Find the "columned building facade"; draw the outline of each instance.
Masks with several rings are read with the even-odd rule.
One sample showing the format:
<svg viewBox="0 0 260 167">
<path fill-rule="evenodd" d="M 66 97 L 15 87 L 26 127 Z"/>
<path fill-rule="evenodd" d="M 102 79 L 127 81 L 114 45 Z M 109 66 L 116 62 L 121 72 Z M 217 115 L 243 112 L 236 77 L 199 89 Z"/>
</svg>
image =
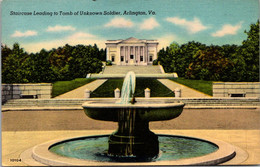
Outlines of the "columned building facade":
<svg viewBox="0 0 260 167">
<path fill-rule="evenodd" d="M 107 48 L 106 59 L 113 62 L 112 63 L 112 64 L 119 65 L 152 65 L 153 61 L 153 60 L 157 59 L 158 45 L 159 44 L 157 40 L 144 40 L 131 37 L 127 39 L 123 40 L 107 40 L 106 43 L 106 50 Z"/>
</svg>

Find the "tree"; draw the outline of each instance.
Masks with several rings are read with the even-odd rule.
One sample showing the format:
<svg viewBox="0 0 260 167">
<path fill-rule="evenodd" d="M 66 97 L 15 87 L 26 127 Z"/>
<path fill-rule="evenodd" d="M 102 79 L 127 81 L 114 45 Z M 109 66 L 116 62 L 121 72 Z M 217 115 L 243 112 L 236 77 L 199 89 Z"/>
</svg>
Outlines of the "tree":
<svg viewBox="0 0 260 167">
<path fill-rule="evenodd" d="M 75 78 L 79 78 L 85 77 L 89 73 L 97 73 L 102 70 L 102 66 L 101 57 L 104 56 L 105 51 L 103 50 L 100 51 L 96 45 L 92 46 L 91 45 L 87 46 L 83 45 L 71 46 L 67 44 L 65 46 L 54 49 L 47 51 L 44 49 L 37 53 L 28 54 L 20 47 L 18 43 L 13 44 L 13 49 L 9 49 L 6 45 L 1 45 L 3 59 L 2 60 L 2 77 L 4 83 L 26 83 L 30 82 L 34 83 L 39 82 L 51 82 L 61 80 L 70 80 Z"/>
<path fill-rule="evenodd" d="M 247 81 L 246 76 L 246 64 L 244 58 L 240 53 L 239 50 L 240 50 L 238 47 L 237 52 L 236 52 L 230 56 L 231 63 L 229 67 L 228 65 L 228 68 L 222 78 L 223 81 L 235 81 L 233 82 Z"/>
<path fill-rule="evenodd" d="M 5 83 L 18 83 L 29 82 L 23 76 L 23 71 L 22 64 L 26 59 L 28 55 L 24 51 L 19 45 L 18 43 L 15 43 L 11 52 L 7 51 L 9 54 L 8 56 L 4 55 L 5 59 L 2 64 L 2 82 Z M 4 54 L 6 54 L 6 51 L 4 51 Z"/>
<path fill-rule="evenodd" d="M 203 49 L 207 46 L 198 42 L 191 41 L 186 44 L 179 46 L 178 43 L 173 43 L 168 47 L 167 47 L 165 51 L 164 48 L 159 51 L 158 56 L 158 60 L 163 66 L 166 72 L 177 72 L 180 77 L 186 76 L 185 75 L 190 63 L 193 61 L 193 57 L 198 50 L 200 49 L 204 50 Z"/>
<path fill-rule="evenodd" d="M 230 60 L 229 59 L 224 57 L 222 53 L 220 52 L 216 46 L 212 46 L 208 47 L 204 50 L 200 50 L 195 54 L 193 58 L 194 60 L 190 64 L 188 69 L 186 73 L 186 77 L 193 79 L 198 79 L 207 80 L 218 81 L 222 79 L 222 75 L 225 75 L 224 71 L 225 72 L 230 64 Z"/>
<path fill-rule="evenodd" d="M 246 65 L 246 81 L 259 81 L 259 19 L 256 24 L 251 24 L 250 26 L 250 30 L 244 32 L 248 35 L 247 40 L 243 41 L 241 49 L 239 51 L 243 57 L 245 61 Z"/>
<path fill-rule="evenodd" d="M 158 56 L 158 60 L 160 63 L 164 68 L 165 72 L 176 72 L 175 69 L 176 65 L 175 61 L 176 63 L 176 56 L 179 52 L 179 47 L 178 43 L 173 42 L 168 48 L 167 46 L 165 51 L 164 48 L 159 51 Z"/>
<path fill-rule="evenodd" d="M 206 46 L 205 44 L 198 43 L 200 42 L 191 41 L 186 44 L 181 45 L 180 49 L 179 58 L 178 56 L 176 67 L 177 65 L 177 69 L 176 71 L 180 77 L 186 76 L 185 75 L 185 74 L 188 68 L 190 63 L 193 61 L 193 57 L 197 52 L 199 50 L 203 50 L 207 47 Z"/>
<path fill-rule="evenodd" d="M 172 59 L 170 55 L 169 54 L 169 46 L 168 48 L 167 46 L 165 51 L 163 47 L 163 49 L 159 51 L 158 56 L 158 60 L 163 67 L 166 73 L 167 72 L 172 72 L 170 65 L 169 61 L 170 63 Z"/>
<path fill-rule="evenodd" d="M 219 49 L 225 57 L 230 58 L 234 57 L 232 55 L 238 52 L 239 47 L 238 46 L 233 44 L 234 45 L 230 45 L 226 44 L 226 45 L 221 46 Z"/>
<path fill-rule="evenodd" d="M 7 57 L 11 54 L 12 50 L 10 48 L 3 44 L 1 44 L 1 51 L 2 63 L 5 63 Z"/>
<path fill-rule="evenodd" d="M 55 78 L 53 70 L 51 69 L 51 65 L 49 62 L 49 54 L 46 50 L 42 49 L 39 53 L 34 54 L 30 54 L 28 58 L 26 59 L 22 65 L 23 71 L 23 77 L 29 81 L 34 83 L 45 82 L 51 82 L 55 80 Z"/>
<path fill-rule="evenodd" d="M 104 49 L 102 48 L 99 52 L 99 60 L 104 61 L 106 61 L 106 49 Z"/>
<path fill-rule="evenodd" d="M 54 80 L 68 80 L 73 79 L 69 77 L 68 60 L 69 58 L 65 55 L 61 54 L 57 54 L 62 52 L 56 51 L 58 52 L 52 51 L 51 51 L 49 57 L 50 55 L 49 59 L 51 66 L 51 70 L 52 70 L 54 74 L 56 79 Z"/>
<path fill-rule="evenodd" d="M 96 45 L 93 46 L 95 47 L 90 46 L 78 45 L 74 47 L 68 60 L 68 69 L 70 73 L 70 77 L 71 76 L 74 78 L 80 77 L 84 77 L 89 73 L 97 73 L 101 71 L 102 69 L 102 63 L 100 59 L 99 60 L 100 56 L 99 54 L 100 52 Z"/>
</svg>

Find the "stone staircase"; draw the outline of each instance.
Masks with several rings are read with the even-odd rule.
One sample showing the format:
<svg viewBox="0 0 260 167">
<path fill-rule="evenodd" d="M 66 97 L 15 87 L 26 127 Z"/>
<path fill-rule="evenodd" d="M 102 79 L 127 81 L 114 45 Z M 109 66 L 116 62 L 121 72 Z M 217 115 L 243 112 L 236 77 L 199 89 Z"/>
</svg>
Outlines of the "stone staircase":
<svg viewBox="0 0 260 167">
<path fill-rule="evenodd" d="M 203 108 L 210 108 L 213 106 L 219 108 L 217 107 L 226 108 L 246 108 L 250 106 L 251 108 L 257 107 L 255 108 L 260 107 L 260 99 L 256 98 L 180 98 L 180 102 L 181 101 L 186 104 L 186 107 L 189 108 L 189 107 L 194 108 L 198 107 L 198 108 L 203 106 Z M 179 101 L 177 98 L 173 101 L 177 102 Z"/>
<path fill-rule="evenodd" d="M 67 107 L 78 107 L 82 105 L 86 100 L 82 99 L 12 99 L 8 101 L 2 106 L 2 109 L 8 108 L 12 108 L 29 107 L 60 107 L 58 106 Z"/>
<path fill-rule="evenodd" d="M 136 73 L 137 74 L 161 74 L 161 71 L 160 66 L 156 65 L 142 66 L 119 66 L 113 65 L 115 66 L 106 66 L 104 70 L 103 74 L 125 74 L 129 71 L 132 71 Z"/>
<path fill-rule="evenodd" d="M 143 101 L 150 101 L 159 102 L 161 101 L 165 103 L 174 102 L 179 103 L 177 102 L 181 102 L 185 103 L 185 108 L 259 108 L 260 106 L 260 99 L 258 98 L 152 98 L 148 99 L 142 98 L 142 100 Z M 117 99 L 113 98 L 100 98 L 98 99 L 94 98 L 91 98 L 87 99 L 14 99 L 10 100 L 2 106 L 2 111 L 14 110 L 18 110 L 22 109 L 27 110 L 33 109 L 33 110 L 37 109 L 41 110 L 42 109 L 48 109 L 53 110 L 62 109 L 60 110 L 67 109 L 82 109 L 81 105 L 86 101 L 88 100 L 93 101 L 97 100 L 106 101 L 114 101 Z M 141 99 L 141 98 L 135 98 L 138 99 L 136 100 Z"/>
</svg>

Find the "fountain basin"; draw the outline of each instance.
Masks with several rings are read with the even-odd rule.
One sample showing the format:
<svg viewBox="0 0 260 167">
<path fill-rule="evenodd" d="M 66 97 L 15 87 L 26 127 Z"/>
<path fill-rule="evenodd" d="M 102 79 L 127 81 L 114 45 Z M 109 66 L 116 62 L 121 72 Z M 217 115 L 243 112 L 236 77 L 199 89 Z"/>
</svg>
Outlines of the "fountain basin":
<svg viewBox="0 0 260 167">
<path fill-rule="evenodd" d="M 22 153 L 21 157 L 23 162 L 27 164 L 31 164 L 33 166 L 41 166 L 38 164 L 34 164 L 33 161 L 36 161 L 49 166 L 118 166 L 158 166 L 163 165 L 167 166 L 172 165 L 215 165 L 220 164 L 229 160 L 233 158 L 238 150 L 238 153 L 247 153 L 242 150 L 228 143 L 218 140 L 210 138 L 198 138 L 190 136 L 180 136 L 164 134 L 158 134 L 160 142 L 161 152 L 159 157 L 153 161 L 149 162 L 140 162 L 114 161 L 111 157 L 107 157 L 103 154 L 107 149 L 107 143 L 105 142 L 108 135 L 86 136 L 79 136 L 71 138 L 62 138 L 42 143 L 31 148 Z M 174 147 L 171 142 L 167 142 L 166 138 L 173 139 L 172 141 L 174 142 L 174 138 L 187 140 L 196 141 L 202 144 L 203 143 L 211 147 L 217 146 L 219 148 L 215 151 L 206 151 L 200 147 L 206 148 L 202 145 L 194 143 L 196 145 L 187 144 L 183 146 L 186 148 L 180 147 Z M 67 149 L 74 149 L 64 153 L 54 151 L 55 147 L 59 145 L 63 145 L 65 144 L 71 148 L 64 148 L 64 152 Z M 75 147 L 72 145 L 69 146 L 67 142 L 82 142 L 82 140 L 86 140 L 81 144 L 88 147 L 84 152 L 83 148 L 78 145 Z M 238 160 L 238 163 L 244 162 L 247 157 Z M 79 154 L 72 152 L 76 149 Z M 188 154 L 194 154 L 187 157 L 185 156 Z M 166 141 L 167 143 L 167 147 L 164 147 Z M 179 150 L 180 154 L 174 150 Z M 202 152 L 203 154 L 194 152 Z M 189 149 L 186 151 L 183 149 Z"/>
<path fill-rule="evenodd" d="M 184 105 L 184 103 L 165 103 L 159 102 L 161 103 L 151 102 L 138 102 L 134 104 L 120 104 L 108 102 L 89 101 L 84 103 L 83 102 L 82 106 L 84 109 L 85 114 L 89 117 L 96 120 L 111 121 L 118 122 L 119 120 L 119 113 L 123 111 L 124 110 L 131 110 L 135 111 L 136 115 L 140 121 L 157 121 L 170 120 L 179 116 L 182 112 Z"/>
</svg>

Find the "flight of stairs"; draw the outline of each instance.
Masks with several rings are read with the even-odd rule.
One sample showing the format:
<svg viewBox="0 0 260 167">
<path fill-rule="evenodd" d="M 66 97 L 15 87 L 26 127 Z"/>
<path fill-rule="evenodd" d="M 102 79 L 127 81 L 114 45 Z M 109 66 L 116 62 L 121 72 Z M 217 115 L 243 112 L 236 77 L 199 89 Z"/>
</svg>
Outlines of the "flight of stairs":
<svg viewBox="0 0 260 167">
<path fill-rule="evenodd" d="M 115 66 L 106 66 L 104 70 L 103 74 L 125 74 L 130 71 L 136 72 L 134 73 L 136 74 L 161 74 L 161 71 L 160 66 L 154 65 L 153 67 L 152 65 L 146 66 L 119 66 L 113 65 Z"/>
<path fill-rule="evenodd" d="M 165 103 L 175 102 L 176 103 L 181 102 L 185 103 L 185 107 L 188 108 L 210 108 L 214 107 L 227 108 L 255 108 L 260 107 L 260 99 L 258 98 L 215 98 L 211 97 L 209 98 L 162 98 L 164 99 L 158 98 L 154 98 L 148 99 L 142 98 L 143 102 L 144 101 L 148 101 L 147 100 L 156 102 L 160 102 L 161 101 Z M 89 99 L 14 99 L 10 100 L 2 106 L 2 110 L 14 109 L 15 108 L 19 109 L 20 108 L 29 109 L 33 107 L 34 108 L 42 108 L 59 109 L 59 107 L 62 109 L 66 108 L 77 109 L 84 109 L 80 106 L 88 100 L 95 101 L 95 98 L 91 98 Z M 98 100 L 109 101 L 114 101 L 117 99 L 113 98 L 102 98 Z M 135 98 L 138 99 L 136 100 L 141 99 L 141 98 Z"/>
</svg>

